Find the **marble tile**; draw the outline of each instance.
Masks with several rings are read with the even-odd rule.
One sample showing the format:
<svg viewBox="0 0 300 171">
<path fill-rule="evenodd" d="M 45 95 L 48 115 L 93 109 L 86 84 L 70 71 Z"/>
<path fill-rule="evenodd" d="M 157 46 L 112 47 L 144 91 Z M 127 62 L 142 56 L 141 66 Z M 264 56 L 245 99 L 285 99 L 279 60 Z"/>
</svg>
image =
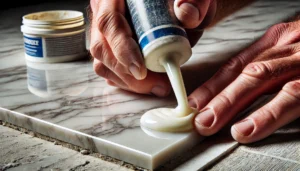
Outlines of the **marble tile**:
<svg viewBox="0 0 300 171">
<path fill-rule="evenodd" d="M 153 132 L 141 129 L 139 125 L 139 120 L 142 114 L 151 109 L 159 107 L 173 107 L 177 104 L 173 96 L 166 98 L 157 98 L 152 96 L 138 95 L 108 86 L 103 79 L 97 76 L 92 69 L 90 60 L 56 64 L 35 64 L 25 61 L 22 36 L 20 29 L 22 15 L 28 12 L 51 9 L 84 9 L 82 4 L 67 3 L 58 7 L 53 3 L 3 11 L 0 17 L 0 38 L 4 43 L 0 43 L 0 119 L 38 132 L 49 136 L 105 154 L 148 169 L 153 169 L 198 144 L 203 138 L 194 132 L 173 134 Z M 231 16 L 206 32 L 203 37 L 193 49 L 193 57 L 182 68 L 187 89 L 189 93 L 211 76 L 221 64 L 237 52 L 263 34 L 268 27 L 282 20 L 295 13 L 300 7 L 299 1 L 281 1 L 261 0 Z M 236 144 L 229 146 L 223 146 L 221 151 L 216 148 L 213 153 L 223 154 Z M 216 155 L 210 160 L 203 160 L 203 164 L 194 167 L 202 167 L 220 155 Z M 278 9 L 282 12 L 274 14 Z"/>
<path fill-rule="evenodd" d="M 43 134 L 117 158 L 136 165 L 151 169 L 161 164 L 171 157 L 191 147 L 202 139 L 195 132 L 189 133 L 179 133 L 175 134 L 161 133 L 139 129 L 139 119 L 144 112 L 150 109 L 162 106 L 174 106 L 174 101 L 172 98 L 166 99 L 157 99 L 153 97 L 137 95 L 106 86 L 105 81 L 93 74 L 91 63 L 83 61 L 65 64 L 33 64 L 24 61 L 26 64 L 17 68 L 25 73 L 18 73 L 17 76 L 11 73 L 10 76 L 6 76 L 11 68 L 1 70 L 1 83 L 5 82 L 1 88 L 1 103 L 0 119 Z M 22 61 L 24 56 L 15 57 L 15 59 Z M 11 80 L 17 84 L 11 84 Z"/>
</svg>

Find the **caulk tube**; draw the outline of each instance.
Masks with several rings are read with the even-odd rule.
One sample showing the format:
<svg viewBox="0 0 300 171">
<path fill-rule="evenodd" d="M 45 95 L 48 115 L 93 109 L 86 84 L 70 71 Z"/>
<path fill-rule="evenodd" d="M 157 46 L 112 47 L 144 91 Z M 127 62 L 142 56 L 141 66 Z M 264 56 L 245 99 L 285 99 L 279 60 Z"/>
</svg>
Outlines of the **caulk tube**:
<svg viewBox="0 0 300 171">
<path fill-rule="evenodd" d="M 165 58 L 172 58 L 177 61 L 179 66 L 185 63 L 191 56 L 192 52 L 190 44 L 187 38 L 186 32 L 183 28 L 179 26 L 177 19 L 173 11 L 173 6 L 168 3 L 168 0 L 127 0 L 127 4 L 138 40 L 139 44 L 144 56 L 145 60 L 145 64 L 148 69 L 155 72 L 166 72 L 163 66 L 161 61 L 165 60 Z"/>
</svg>

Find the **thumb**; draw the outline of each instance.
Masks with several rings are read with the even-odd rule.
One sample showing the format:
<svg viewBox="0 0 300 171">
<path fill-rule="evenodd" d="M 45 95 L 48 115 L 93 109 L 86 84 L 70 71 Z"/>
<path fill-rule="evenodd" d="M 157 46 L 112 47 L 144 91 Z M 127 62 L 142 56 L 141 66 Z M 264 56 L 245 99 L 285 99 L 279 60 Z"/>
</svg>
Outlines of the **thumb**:
<svg viewBox="0 0 300 171">
<path fill-rule="evenodd" d="M 203 27 L 200 29 L 202 29 L 210 23 L 213 18 L 214 15 L 216 10 L 216 4 L 215 0 L 175 0 L 174 7 L 174 11 L 177 18 L 182 24 L 185 28 L 191 29 L 196 28 L 200 26 Z"/>
</svg>

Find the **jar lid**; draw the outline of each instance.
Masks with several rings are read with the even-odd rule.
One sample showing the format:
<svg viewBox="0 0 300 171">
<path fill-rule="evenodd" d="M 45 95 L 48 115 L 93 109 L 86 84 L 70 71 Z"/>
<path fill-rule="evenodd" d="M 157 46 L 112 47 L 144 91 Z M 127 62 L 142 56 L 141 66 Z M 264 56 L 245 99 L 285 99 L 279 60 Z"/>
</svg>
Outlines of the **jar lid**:
<svg viewBox="0 0 300 171">
<path fill-rule="evenodd" d="M 61 29 L 53 28 L 39 28 L 29 27 L 25 25 L 22 25 L 21 28 L 21 30 L 23 33 L 37 35 L 41 35 L 58 34 L 65 34 L 70 33 L 68 34 L 75 32 L 81 32 L 85 30 L 85 25 L 82 25 L 75 27 Z"/>
<path fill-rule="evenodd" d="M 65 10 L 54 10 L 52 11 L 44 11 L 33 13 L 28 14 L 22 17 L 24 26 L 25 25 L 27 24 L 40 25 L 58 25 L 66 23 L 70 23 L 83 20 L 83 13 L 79 11 Z"/>
</svg>

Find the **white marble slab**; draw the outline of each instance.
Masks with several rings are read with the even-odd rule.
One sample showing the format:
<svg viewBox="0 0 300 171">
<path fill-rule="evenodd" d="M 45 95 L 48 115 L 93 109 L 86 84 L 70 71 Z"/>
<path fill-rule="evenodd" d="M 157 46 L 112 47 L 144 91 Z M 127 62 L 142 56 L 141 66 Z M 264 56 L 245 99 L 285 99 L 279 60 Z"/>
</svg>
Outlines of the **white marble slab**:
<svg viewBox="0 0 300 171">
<path fill-rule="evenodd" d="M 0 119 L 38 132 L 49 136 L 105 154 L 148 169 L 153 169 L 169 160 L 173 157 L 191 148 L 204 138 L 195 133 L 181 134 L 163 134 L 144 131 L 139 127 L 139 119 L 144 112 L 151 109 L 164 106 L 172 107 L 176 105 L 175 97 L 171 96 L 167 98 L 158 98 L 150 96 L 134 94 L 107 86 L 103 79 L 94 74 L 90 61 L 85 61 L 57 64 L 34 64 L 25 62 L 22 36 L 20 29 L 22 15 L 30 12 L 51 9 L 71 9 L 84 10 L 84 6 L 80 4 L 65 3 L 59 6 L 52 4 L 40 5 L 2 11 L 0 18 L 0 38 L 2 42 L 0 46 Z M 263 34 L 268 27 L 282 20 L 295 13 L 300 7 L 299 1 L 283 1 L 261 0 L 231 16 L 213 28 L 207 31 L 193 50 L 193 58 L 183 66 L 183 73 L 188 92 L 190 92 L 213 74 L 218 66 L 239 50 Z M 214 159 L 207 161 L 199 159 L 202 164 L 193 166 L 200 168 Z M 223 154 L 225 150 L 236 144 L 222 148 L 219 154 Z"/>
<path fill-rule="evenodd" d="M 12 68 L 3 69 L 0 75 L 2 85 L 0 89 L 1 94 L 0 105 L 1 103 L 0 119 L 58 139 L 78 145 L 125 161 L 140 166 L 151 169 L 160 165 L 174 155 L 191 147 L 202 139 L 195 133 L 189 133 L 167 134 L 144 131 L 139 127 L 139 119 L 144 112 L 150 109 L 162 106 L 174 106 L 174 100 L 170 98 L 168 99 L 158 99 L 148 96 L 143 96 L 130 93 L 110 87 L 107 87 L 105 81 L 93 74 L 91 62 L 76 62 L 67 64 L 47 65 L 43 64 L 30 66 L 32 64 L 23 65 Z M 22 55 L 14 58 L 25 63 Z M 17 76 L 13 74 L 13 70 L 17 70 Z"/>
</svg>

